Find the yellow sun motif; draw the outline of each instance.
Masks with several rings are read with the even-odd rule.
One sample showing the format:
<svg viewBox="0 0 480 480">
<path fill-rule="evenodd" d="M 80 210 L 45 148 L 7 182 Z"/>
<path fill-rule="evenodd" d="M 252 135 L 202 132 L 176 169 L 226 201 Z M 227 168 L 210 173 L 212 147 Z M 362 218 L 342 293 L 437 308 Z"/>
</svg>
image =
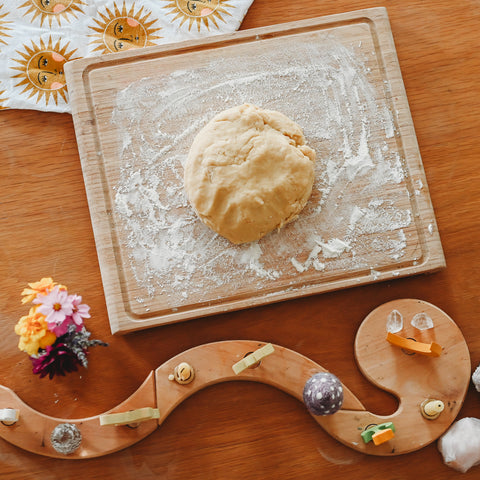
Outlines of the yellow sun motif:
<svg viewBox="0 0 480 480">
<path fill-rule="evenodd" d="M 195 21 L 199 32 L 202 24 L 210 31 L 210 20 L 218 30 L 217 18 L 225 23 L 225 21 L 222 15 L 232 15 L 224 8 L 235 8 L 226 1 L 228 0 L 170 0 L 168 4 L 162 8 L 171 9 L 166 15 L 176 14 L 172 21 L 173 22 L 180 18 L 180 27 L 188 20 L 189 24 L 188 30 L 190 30 Z"/>
<path fill-rule="evenodd" d="M 28 8 L 24 15 L 32 14 L 33 15 L 31 20 L 33 21 L 38 17 L 40 17 L 40 27 L 47 19 L 50 28 L 55 18 L 59 27 L 63 18 L 64 19 L 69 22 L 68 16 L 71 15 L 76 18 L 77 18 L 76 12 L 84 13 L 80 5 L 86 5 L 85 1 L 79 0 L 28 0 L 19 7 L 22 8 Z"/>
<path fill-rule="evenodd" d="M 54 46 L 51 37 L 46 45 L 41 38 L 38 46 L 31 40 L 32 46 L 23 45 L 25 51 L 16 51 L 22 58 L 13 58 L 20 66 L 10 67 L 21 72 L 11 78 L 21 79 L 14 87 L 25 87 L 21 93 L 29 92 L 29 99 L 37 94 L 36 104 L 45 98 L 45 104 L 48 105 L 51 96 L 58 106 L 58 97 L 61 96 L 66 103 L 67 99 L 66 94 L 67 90 L 64 72 L 64 64 L 69 60 L 73 60 L 78 57 L 72 57 L 76 50 L 71 50 L 67 53 L 68 43 L 62 47 L 60 45 L 60 38 Z"/>
<path fill-rule="evenodd" d="M 102 20 L 93 19 L 98 26 L 89 26 L 89 28 L 97 33 L 88 36 L 97 38 L 90 43 L 99 45 L 92 51 L 100 51 L 103 53 L 115 52 L 155 45 L 153 41 L 162 37 L 154 35 L 161 28 L 151 28 L 156 21 L 156 19 L 147 22 L 151 12 L 146 13 L 142 18 L 143 6 L 135 13 L 135 4 L 134 2 L 128 12 L 124 1 L 121 11 L 114 2 L 114 12 L 105 7 L 105 14 L 98 13 Z"/>
<path fill-rule="evenodd" d="M 7 99 L 3 97 L 3 96 L 5 92 L 4 90 L 2 91 L 0 91 L 0 110 L 7 109 L 7 107 L 3 106 L 2 103 Z"/>
<path fill-rule="evenodd" d="M 6 46 L 7 42 L 1 37 L 12 37 L 6 33 L 7 30 L 11 30 L 12 29 L 6 25 L 9 23 L 13 23 L 8 21 L 4 18 L 8 15 L 8 12 L 4 13 L 2 13 L 3 5 L 4 4 L 0 5 L 0 44 L 4 43 Z"/>
</svg>

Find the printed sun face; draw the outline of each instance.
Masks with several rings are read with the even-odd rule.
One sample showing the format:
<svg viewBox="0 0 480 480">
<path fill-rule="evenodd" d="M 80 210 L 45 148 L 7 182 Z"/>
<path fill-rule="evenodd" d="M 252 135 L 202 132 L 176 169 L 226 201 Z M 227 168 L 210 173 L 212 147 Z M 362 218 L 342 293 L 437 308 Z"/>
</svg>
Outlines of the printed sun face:
<svg viewBox="0 0 480 480">
<path fill-rule="evenodd" d="M 180 18 L 180 27 L 188 20 L 189 22 L 189 31 L 195 21 L 199 32 L 202 24 L 210 31 L 210 20 L 218 29 L 217 19 L 225 22 L 225 21 L 222 15 L 232 15 L 225 10 L 226 7 L 234 8 L 225 2 L 228 0 L 172 0 L 163 8 L 170 9 L 169 14 L 175 14 L 174 21 Z"/>
<path fill-rule="evenodd" d="M 21 72 L 13 77 L 21 80 L 15 87 L 23 86 L 24 90 L 20 93 L 30 92 L 29 99 L 37 93 L 37 104 L 44 98 L 47 106 L 51 96 L 58 105 L 58 96 L 61 96 L 66 103 L 66 85 L 63 67 L 66 61 L 75 59 L 72 56 L 76 50 L 67 52 L 68 44 L 61 48 L 59 39 L 54 46 L 50 37 L 47 45 L 40 38 L 40 45 L 35 45 L 32 40 L 32 47 L 24 46 L 24 52 L 16 51 L 23 59 L 13 58 L 20 66 L 12 68 Z"/>
<path fill-rule="evenodd" d="M 84 1 L 80 0 L 28 0 L 19 7 L 21 8 L 27 8 L 26 14 L 32 14 L 32 20 L 34 20 L 38 17 L 40 17 L 40 27 L 47 19 L 50 27 L 52 26 L 53 19 L 56 19 L 58 25 L 60 25 L 62 19 L 68 21 L 68 16 L 72 15 L 77 19 L 76 12 L 84 13 L 80 5 L 86 5 Z"/>
<path fill-rule="evenodd" d="M 218 6 L 219 2 L 218 0 L 203 0 L 189 0 L 182 2 L 177 2 L 177 5 L 181 11 L 185 14 L 190 16 L 201 17 L 207 16 L 211 14 Z"/>
<path fill-rule="evenodd" d="M 157 21 L 154 20 L 147 22 L 150 12 L 142 17 L 143 6 L 136 14 L 134 11 L 134 3 L 128 12 L 124 3 L 121 12 L 115 4 L 113 13 L 107 7 L 105 14 L 99 13 L 101 20 L 94 19 L 98 26 L 92 26 L 88 27 L 98 33 L 89 36 L 98 38 L 92 42 L 100 44 L 93 51 L 102 51 L 102 53 L 116 52 L 153 45 L 156 44 L 152 41 L 162 37 L 153 35 L 160 29 L 154 29 L 150 27 Z"/>
<path fill-rule="evenodd" d="M 105 41 L 108 47 L 112 51 L 119 51 L 133 48 L 137 48 L 145 46 L 145 41 L 147 36 L 144 27 L 135 19 L 128 17 L 121 17 L 113 20 L 106 26 L 104 33 Z"/>
</svg>

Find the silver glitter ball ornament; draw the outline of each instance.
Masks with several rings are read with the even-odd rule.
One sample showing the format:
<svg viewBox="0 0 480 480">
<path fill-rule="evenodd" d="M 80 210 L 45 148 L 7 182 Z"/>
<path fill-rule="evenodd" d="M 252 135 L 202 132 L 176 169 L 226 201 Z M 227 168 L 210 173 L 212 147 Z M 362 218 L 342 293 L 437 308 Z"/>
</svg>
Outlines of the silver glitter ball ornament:
<svg viewBox="0 0 480 480">
<path fill-rule="evenodd" d="M 53 448 L 59 453 L 67 455 L 72 453 L 79 448 L 82 438 L 80 431 L 76 425 L 68 423 L 63 423 L 56 426 L 52 432 L 50 438 Z"/>
</svg>

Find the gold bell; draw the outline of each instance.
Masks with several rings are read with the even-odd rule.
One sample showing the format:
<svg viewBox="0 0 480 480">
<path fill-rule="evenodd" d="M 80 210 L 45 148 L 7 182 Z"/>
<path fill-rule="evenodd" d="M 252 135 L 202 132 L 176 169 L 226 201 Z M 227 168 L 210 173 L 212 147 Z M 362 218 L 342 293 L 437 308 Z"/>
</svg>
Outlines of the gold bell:
<svg viewBox="0 0 480 480">
<path fill-rule="evenodd" d="M 174 370 L 174 374 L 169 376 L 169 380 L 174 380 L 178 383 L 183 385 L 191 383 L 194 379 L 195 375 L 195 372 L 192 366 L 186 362 L 182 362 L 176 366 Z"/>
</svg>

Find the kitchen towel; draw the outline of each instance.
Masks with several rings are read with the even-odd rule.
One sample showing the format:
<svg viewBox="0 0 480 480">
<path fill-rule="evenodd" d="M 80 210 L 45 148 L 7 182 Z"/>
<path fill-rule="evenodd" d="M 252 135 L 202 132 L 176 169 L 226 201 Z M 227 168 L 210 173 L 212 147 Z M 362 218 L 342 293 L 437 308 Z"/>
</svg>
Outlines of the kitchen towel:
<svg viewBox="0 0 480 480">
<path fill-rule="evenodd" d="M 68 89 L 63 70 L 65 62 L 80 58 L 204 37 L 217 34 L 232 32 L 238 29 L 253 0 L 58 0 L 4 0 L 0 0 L 0 109 L 32 109 L 57 112 L 70 112 L 68 100 Z"/>
</svg>

